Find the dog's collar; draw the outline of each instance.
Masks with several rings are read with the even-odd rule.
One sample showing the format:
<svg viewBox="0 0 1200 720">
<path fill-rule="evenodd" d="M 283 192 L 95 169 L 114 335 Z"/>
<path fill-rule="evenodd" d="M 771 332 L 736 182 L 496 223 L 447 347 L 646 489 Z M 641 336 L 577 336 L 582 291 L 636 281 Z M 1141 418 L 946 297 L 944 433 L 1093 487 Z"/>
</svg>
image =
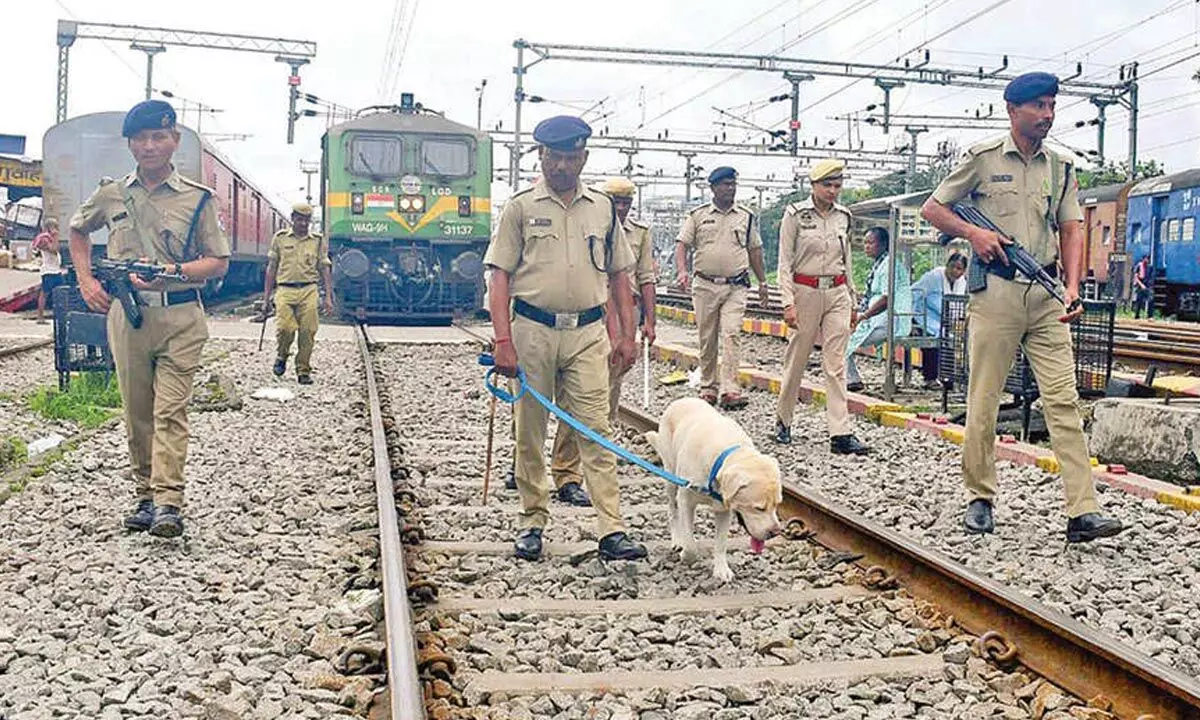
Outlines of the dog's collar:
<svg viewBox="0 0 1200 720">
<path fill-rule="evenodd" d="M 714 462 L 709 474 L 706 490 L 708 494 L 721 501 L 721 496 L 715 487 L 718 474 L 728 456 L 740 448 L 740 445 L 734 445 L 725 449 L 719 454 Z"/>
</svg>

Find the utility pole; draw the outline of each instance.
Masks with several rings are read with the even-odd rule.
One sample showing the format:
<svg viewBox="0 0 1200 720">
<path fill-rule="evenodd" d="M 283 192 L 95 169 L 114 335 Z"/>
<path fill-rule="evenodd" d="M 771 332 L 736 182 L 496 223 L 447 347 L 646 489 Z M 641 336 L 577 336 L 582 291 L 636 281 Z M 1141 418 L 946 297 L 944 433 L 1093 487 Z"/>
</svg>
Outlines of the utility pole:
<svg viewBox="0 0 1200 720">
<path fill-rule="evenodd" d="M 482 131 L 482 108 L 483 94 L 487 83 L 487 79 L 482 79 L 480 85 L 475 88 L 477 95 L 477 130 Z"/>
<path fill-rule="evenodd" d="M 632 176 L 633 172 L 633 158 L 638 153 L 638 149 L 634 146 L 629 148 L 623 148 L 618 151 L 627 158 L 625 167 L 623 173 L 627 178 Z"/>
<path fill-rule="evenodd" d="M 761 214 L 763 207 L 763 194 L 766 188 L 762 185 L 758 185 L 754 187 L 757 192 L 757 211 Z"/>
<path fill-rule="evenodd" d="M 166 51 L 166 46 L 159 44 L 144 44 L 135 42 L 130 45 L 131 49 L 142 51 L 146 54 L 147 62 L 145 96 L 145 100 L 151 99 L 153 88 L 153 61 L 155 55 Z"/>
<path fill-rule="evenodd" d="M 1134 61 L 1121 68 L 1121 78 L 1127 81 L 1126 89 L 1127 107 L 1129 112 L 1128 129 L 1129 138 L 1128 159 L 1128 171 L 1127 180 L 1132 181 L 1136 178 L 1137 169 L 1138 115 L 1138 63 Z"/>
<path fill-rule="evenodd" d="M 691 185 L 693 178 L 693 159 L 696 155 L 696 152 L 684 151 L 678 153 L 684 157 L 686 162 L 685 177 L 685 203 L 690 205 L 691 193 Z"/>
<path fill-rule="evenodd" d="M 299 163 L 300 171 L 306 175 L 306 203 L 312 205 L 312 193 L 311 188 L 312 180 L 312 176 L 320 171 L 320 166 L 318 162 L 301 160 Z"/>
<path fill-rule="evenodd" d="M 285 56 L 276 56 L 276 61 L 288 64 L 291 70 L 288 80 L 289 90 L 289 104 L 287 134 L 287 144 L 294 144 L 295 121 L 299 117 L 296 111 L 296 105 L 299 95 L 299 88 L 300 82 L 299 69 L 310 61 L 306 58 Z"/>
<path fill-rule="evenodd" d="M 883 131 L 885 135 L 889 134 L 890 126 L 890 94 L 892 90 L 904 86 L 903 82 L 881 79 L 883 78 L 875 78 L 875 85 L 884 91 L 883 114 Z"/>
<path fill-rule="evenodd" d="M 910 138 L 908 152 L 909 158 L 905 181 L 905 193 L 911 193 L 912 189 L 917 167 L 918 135 L 929 131 L 927 127 L 921 127 L 905 126 L 905 131 L 909 134 Z"/>
<path fill-rule="evenodd" d="M 517 52 L 517 63 L 513 70 L 516 77 L 516 87 L 514 93 L 515 110 L 514 117 L 514 138 L 510 154 L 510 180 L 511 188 L 515 191 L 518 187 L 520 171 L 521 145 L 521 122 L 522 106 L 525 96 L 523 80 L 526 69 L 524 63 L 524 53 L 525 45 L 524 41 L 519 40 L 514 42 Z"/>
<path fill-rule="evenodd" d="M 1097 148 L 1098 160 L 1101 166 L 1103 166 L 1105 159 L 1106 107 L 1118 103 L 1114 99 L 1098 96 L 1092 96 L 1089 101 L 1097 108 L 1098 114 L 1096 122 L 1097 126 Z"/>
<path fill-rule="evenodd" d="M 784 78 L 790 82 L 792 87 L 790 95 L 791 105 L 791 115 L 789 124 L 790 138 L 789 144 L 791 155 L 795 157 L 798 153 L 798 132 L 800 128 L 799 111 L 799 86 L 801 82 L 814 80 L 815 76 L 808 73 L 796 73 L 784 72 Z"/>
</svg>

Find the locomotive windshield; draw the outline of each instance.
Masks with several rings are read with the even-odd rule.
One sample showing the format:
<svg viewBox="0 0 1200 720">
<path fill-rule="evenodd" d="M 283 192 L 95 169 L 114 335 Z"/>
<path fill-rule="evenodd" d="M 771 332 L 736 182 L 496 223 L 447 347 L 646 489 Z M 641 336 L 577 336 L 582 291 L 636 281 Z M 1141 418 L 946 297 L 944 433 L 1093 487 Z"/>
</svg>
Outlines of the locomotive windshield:
<svg viewBox="0 0 1200 720">
<path fill-rule="evenodd" d="M 420 173 L 437 175 L 445 177 L 460 177 L 470 175 L 471 171 L 472 148 L 468 142 L 460 140 L 438 139 L 424 139 L 421 144 L 421 164 Z"/>
<path fill-rule="evenodd" d="M 351 140 L 349 170 L 356 175 L 372 177 L 394 177 L 403 173 L 403 155 L 401 138 L 394 136 L 366 135 L 357 135 Z"/>
</svg>

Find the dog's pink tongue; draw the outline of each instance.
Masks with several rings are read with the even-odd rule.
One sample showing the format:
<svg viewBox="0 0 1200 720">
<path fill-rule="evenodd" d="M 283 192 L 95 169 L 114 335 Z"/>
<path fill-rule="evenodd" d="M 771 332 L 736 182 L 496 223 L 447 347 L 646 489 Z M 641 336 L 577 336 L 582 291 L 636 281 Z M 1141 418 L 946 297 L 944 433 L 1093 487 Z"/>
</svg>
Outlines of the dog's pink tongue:
<svg viewBox="0 0 1200 720">
<path fill-rule="evenodd" d="M 750 538 L 750 549 L 753 554 L 761 554 L 765 547 L 765 541 L 752 536 Z"/>
</svg>

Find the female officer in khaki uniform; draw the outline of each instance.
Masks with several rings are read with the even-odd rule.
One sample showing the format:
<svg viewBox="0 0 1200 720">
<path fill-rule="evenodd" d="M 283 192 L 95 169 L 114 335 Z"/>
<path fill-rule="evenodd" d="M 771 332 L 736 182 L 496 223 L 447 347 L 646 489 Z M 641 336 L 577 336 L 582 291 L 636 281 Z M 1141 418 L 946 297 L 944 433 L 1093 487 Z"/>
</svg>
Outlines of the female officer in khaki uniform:
<svg viewBox="0 0 1200 720">
<path fill-rule="evenodd" d="M 318 279 L 324 284 L 325 296 L 324 309 L 327 314 L 333 313 L 333 291 L 327 241 L 320 235 L 309 231 L 312 207 L 304 202 L 293 206 L 290 229 L 279 230 L 273 238 L 269 249 L 263 298 L 273 298 L 277 314 L 277 358 L 272 371 L 277 377 L 284 374 L 293 339 L 298 334 L 296 366 L 298 384 L 311 384 L 311 356 L 318 327 Z M 269 310 L 264 304 L 263 321 Z"/>
<path fill-rule="evenodd" d="M 785 356 L 782 386 L 778 402 L 775 441 L 782 444 L 791 444 L 790 428 L 803 375 L 818 332 L 822 335 L 822 368 L 826 389 L 826 409 L 831 451 L 840 454 L 866 454 L 870 450 L 853 435 L 847 405 L 845 351 L 851 331 L 853 281 L 850 244 L 851 211 L 836 202 L 842 186 L 844 161 L 827 158 L 811 168 L 812 193 L 809 199 L 788 206 L 781 223 L 777 274 L 786 323 L 792 330 Z"/>
<path fill-rule="evenodd" d="M 136 171 L 116 181 L 104 181 L 70 220 L 70 250 L 82 297 L 93 311 L 108 313 L 107 327 L 124 407 L 131 467 L 138 499 L 136 511 L 124 521 L 127 528 L 169 538 L 181 535 L 185 461 L 189 438 L 187 408 L 208 330 L 199 290 L 207 279 L 225 275 L 231 246 L 218 227 L 215 203 L 206 201 L 213 191 L 179 174 L 170 162 L 180 140 L 173 108 L 163 101 L 151 100 L 137 104 L 126 114 L 122 131 L 137 165 Z M 131 277 L 144 306 L 141 328 L 133 328 L 119 303 L 114 303 L 91 271 L 90 233 L 103 226 L 109 229 L 107 256 L 114 260 L 147 259 L 187 278 L 187 282 L 165 284 L 161 278 L 149 283 Z"/>
</svg>

